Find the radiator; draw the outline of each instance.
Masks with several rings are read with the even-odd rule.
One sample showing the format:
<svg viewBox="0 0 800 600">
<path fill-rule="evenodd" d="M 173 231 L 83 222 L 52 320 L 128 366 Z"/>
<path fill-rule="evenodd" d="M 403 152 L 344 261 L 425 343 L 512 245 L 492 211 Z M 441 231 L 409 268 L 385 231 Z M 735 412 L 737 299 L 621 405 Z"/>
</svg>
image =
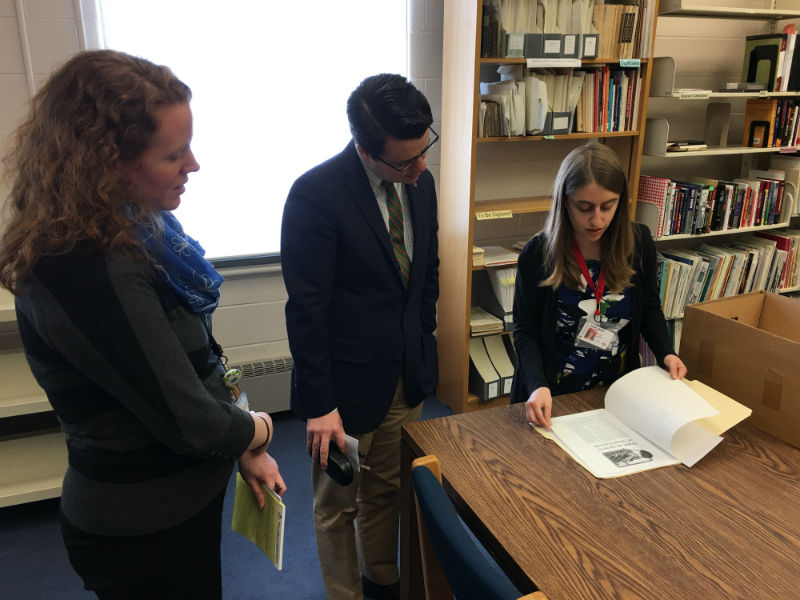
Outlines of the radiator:
<svg viewBox="0 0 800 600">
<path fill-rule="evenodd" d="M 290 356 L 257 361 L 229 365 L 229 368 L 236 368 L 242 370 L 242 378 L 239 385 L 241 389 L 247 393 L 249 409 L 270 413 L 290 410 L 290 387 L 291 371 L 293 362 Z"/>
</svg>

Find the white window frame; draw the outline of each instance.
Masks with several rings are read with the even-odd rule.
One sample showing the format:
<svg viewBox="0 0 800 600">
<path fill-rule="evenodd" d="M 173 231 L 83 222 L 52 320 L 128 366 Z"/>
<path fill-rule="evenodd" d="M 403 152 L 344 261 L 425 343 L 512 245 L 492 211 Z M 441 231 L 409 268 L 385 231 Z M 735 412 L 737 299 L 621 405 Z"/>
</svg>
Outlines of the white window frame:
<svg viewBox="0 0 800 600">
<path fill-rule="evenodd" d="M 73 0 L 80 7 L 87 46 L 109 47 L 136 54 L 169 67 L 193 89 L 194 137 L 192 146 L 202 170 L 191 175 L 180 207 L 175 212 L 188 233 L 200 241 L 215 264 L 229 266 L 278 262 L 281 210 L 290 186 L 297 176 L 343 149 L 350 139 L 345 110 L 347 96 L 364 77 L 381 72 L 409 73 L 408 0 L 307 0 L 301 3 L 274 3 L 269 0 L 228 0 L 224 4 L 207 0 Z M 386 40 L 387 28 L 372 21 L 363 25 L 357 17 L 381 5 L 392 5 L 396 15 L 402 14 L 402 23 L 393 18 L 390 29 L 402 29 L 402 47 L 390 47 L 398 57 L 391 60 L 377 58 L 378 40 Z M 125 19 L 134 35 L 128 36 L 107 22 L 114 4 L 132 7 L 145 18 L 138 26 L 132 14 Z M 147 50 L 163 37 L 156 32 L 163 26 L 181 43 L 173 49 Z M 218 14 L 213 25 L 192 25 L 191 19 L 210 12 L 213 7 Z M 236 41 L 223 42 L 220 28 L 227 22 L 238 27 Z M 187 28 L 201 28 L 201 43 L 194 49 L 187 47 Z M 330 23 L 337 14 L 346 17 L 347 29 L 330 36 Z M 261 89 L 244 94 L 243 90 L 257 78 L 266 83 Z M 287 39 L 279 43 L 280 52 L 269 50 L 276 36 L 289 31 Z M 272 25 L 260 25 L 265 19 L 255 11 L 267 6 Z M 313 99 L 313 109 L 298 108 L 305 97 Z M 293 7 L 303 11 L 296 21 L 287 14 Z M 215 72 L 212 86 L 200 79 L 210 72 Z M 256 136 L 263 138 L 251 148 L 244 142 Z M 288 73 L 282 69 L 289 60 L 295 66 Z M 242 201 L 231 200 L 246 194 L 253 198 Z M 215 92 L 219 90 L 235 90 L 223 96 Z M 355 67 L 345 74 L 343 64 Z M 114 39 L 128 40 L 115 45 Z"/>
</svg>

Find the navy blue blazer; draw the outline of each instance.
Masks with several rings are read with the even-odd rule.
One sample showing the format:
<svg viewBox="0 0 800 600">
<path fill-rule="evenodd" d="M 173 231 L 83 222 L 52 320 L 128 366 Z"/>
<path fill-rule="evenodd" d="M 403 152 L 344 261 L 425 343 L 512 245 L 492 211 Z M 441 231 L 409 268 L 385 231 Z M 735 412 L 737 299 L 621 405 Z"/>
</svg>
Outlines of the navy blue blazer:
<svg viewBox="0 0 800 600">
<path fill-rule="evenodd" d="M 293 412 L 304 419 L 322 416 L 338 408 L 346 432 L 355 434 L 373 431 L 386 416 L 399 379 L 402 374 L 407 402 L 413 407 L 435 393 L 438 377 L 436 341 L 436 302 L 438 298 L 438 228 L 436 195 L 432 175 L 426 169 L 415 184 L 406 186 L 414 237 L 413 259 L 407 288 L 403 285 L 386 226 L 354 144 L 350 143 L 341 153 L 300 176 L 291 188 L 284 209 L 281 237 L 281 264 L 288 297 L 285 320 L 293 362 L 291 404 Z"/>
</svg>

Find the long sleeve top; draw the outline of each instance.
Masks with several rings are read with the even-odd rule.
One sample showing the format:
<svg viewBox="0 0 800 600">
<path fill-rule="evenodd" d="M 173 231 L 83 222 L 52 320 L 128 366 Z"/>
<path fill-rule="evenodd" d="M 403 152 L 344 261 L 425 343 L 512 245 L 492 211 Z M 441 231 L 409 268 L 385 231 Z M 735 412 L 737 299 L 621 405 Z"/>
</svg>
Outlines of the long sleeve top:
<svg viewBox="0 0 800 600">
<path fill-rule="evenodd" d="M 538 387 L 553 387 L 559 367 L 555 351 L 556 342 L 556 295 L 551 287 L 543 287 L 538 284 L 550 275 L 545 270 L 543 254 L 544 234 L 540 232 L 529 241 L 519 256 L 514 301 L 514 343 L 517 354 L 517 362 L 511 394 L 511 402 L 525 402 Z M 632 280 L 632 308 L 631 321 L 625 329 L 629 349 L 623 369 L 624 374 L 639 367 L 640 361 L 636 346 L 641 333 L 662 366 L 664 357 L 674 352 L 662 310 L 656 283 L 656 248 L 648 229 L 640 224 L 633 223 L 635 245 L 633 263 L 635 274 Z"/>
<path fill-rule="evenodd" d="M 120 536 L 145 534 L 177 525 L 201 511 L 226 486 L 235 460 L 247 447 L 255 431 L 251 416 L 233 405 L 210 342 L 210 322 L 188 309 L 144 261 L 137 262 L 117 255 L 76 250 L 66 254 L 42 258 L 22 284 L 15 306 L 23 347 L 34 376 L 45 391 L 66 435 L 69 463 L 63 486 L 61 510 L 77 528 L 95 534 Z"/>
</svg>

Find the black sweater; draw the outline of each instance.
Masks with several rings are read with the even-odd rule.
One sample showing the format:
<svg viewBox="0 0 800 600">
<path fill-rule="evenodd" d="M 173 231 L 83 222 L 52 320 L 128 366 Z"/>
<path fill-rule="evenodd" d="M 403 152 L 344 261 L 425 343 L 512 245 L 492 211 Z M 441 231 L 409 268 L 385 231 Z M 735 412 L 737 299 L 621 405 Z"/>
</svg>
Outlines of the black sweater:
<svg viewBox="0 0 800 600">
<path fill-rule="evenodd" d="M 246 449 L 255 431 L 250 415 L 232 405 L 209 341 L 209 323 L 182 304 L 166 284 L 156 280 L 149 266 L 113 255 L 76 251 L 42 259 L 20 287 L 23 295 L 16 299 L 17 318 L 24 350 L 34 376 L 45 391 L 66 435 L 69 465 L 64 481 L 61 506 L 66 517 L 78 528 L 94 534 L 120 536 L 146 534 L 176 525 L 199 513 L 226 486 L 235 459 Z"/>
<path fill-rule="evenodd" d="M 552 389 L 560 366 L 555 352 L 556 342 L 556 296 L 552 287 L 542 287 L 538 284 L 550 275 L 545 270 L 543 255 L 544 234 L 541 232 L 529 240 L 519 257 L 514 300 L 514 343 L 517 355 L 517 361 L 511 393 L 511 402 L 525 402 L 535 389 L 544 386 Z M 674 352 L 661 307 L 656 281 L 656 247 L 647 227 L 633 222 L 635 243 L 634 262 L 635 275 L 632 280 L 632 312 L 630 325 L 625 328 L 629 349 L 623 369 L 625 373 L 639 367 L 638 340 L 641 332 L 662 367 L 664 357 Z"/>
</svg>

